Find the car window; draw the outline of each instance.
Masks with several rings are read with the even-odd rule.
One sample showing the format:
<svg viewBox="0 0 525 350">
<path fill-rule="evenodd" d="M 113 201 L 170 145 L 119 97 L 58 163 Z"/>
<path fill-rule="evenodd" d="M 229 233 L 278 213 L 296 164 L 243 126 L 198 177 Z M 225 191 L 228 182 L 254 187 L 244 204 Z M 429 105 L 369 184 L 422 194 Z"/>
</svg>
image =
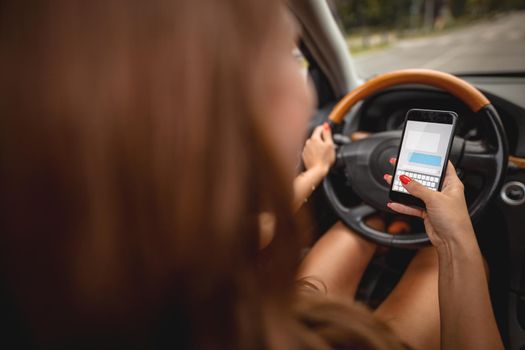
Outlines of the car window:
<svg viewBox="0 0 525 350">
<path fill-rule="evenodd" d="M 406 68 L 431 68 L 457 74 L 466 73 L 525 73 L 525 0 L 333 0 L 328 0 L 333 13 L 344 34 L 360 75 L 365 78 L 388 71 Z"/>
</svg>

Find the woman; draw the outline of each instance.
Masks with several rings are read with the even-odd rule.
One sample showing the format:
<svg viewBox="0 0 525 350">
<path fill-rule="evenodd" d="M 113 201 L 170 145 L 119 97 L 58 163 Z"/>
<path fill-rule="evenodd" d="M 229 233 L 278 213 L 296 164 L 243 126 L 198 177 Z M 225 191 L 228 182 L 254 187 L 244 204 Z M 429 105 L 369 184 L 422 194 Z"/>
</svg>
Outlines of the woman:
<svg viewBox="0 0 525 350">
<path fill-rule="evenodd" d="M 291 52 L 294 40 L 294 29 L 281 1 L 227 1 L 119 0 L 108 2 L 71 0 L 25 1 L 5 0 L 0 6 L 0 106 L 1 256 L 3 316 L 9 325 L 4 340 L 25 348 L 134 348 L 241 349 L 264 348 L 280 349 L 377 348 L 401 348 L 401 343 L 382 321 L 349 301 L 332 301 L 321 295 L 297 299 L 294 284 L 302 239 L 292 214 L 292 183 L 295 159 L 313 102 Z M 477 250 L 471 231 L 463 231 L 467 244 L 445 230 L 435 218 L 446 218 L 441 199 L 435 201 L 413 183 L 406 188 L 428 201 L 429 213 L 424 215 L 433 241 L 444 250 L 439 273 L 454 271 L 439 298 L 455 297 L 456 287 L 464 287 L 456 277 L 478 269 L 479 259 L 470 261 L 470 250 Z M 266 211 L 275 215 L 275 238 L 263 254 L 259 254 L 259 213 Z M 474 290 L 488 325 L 483 339 L 493 340 L 495 326 L 486 297 L 486 284 L 466 276 L 480 290 Z M 446 322 L 461 329 L 471 311 L 469 303 L 456 321 L 453 310 L 442 308 L 443 344 L 455 339 Z M 468 216 L 464 213 L 453 228 L 469 230 Z M 446 200 L 463 210 L 463 203 L 458 196 Z M 456 264 L 458 255 L 470 270 Z"/>
<path fill-rule="evenodd" d="M 492 311 L 488 291 L 484 264 L 467 211 L 463 190 L 463 185 L 457 176 L 453 165 L 449 162 L 441 194 L 435 193 L 408 177 L 402 176 L 401 181 L 407 191 L 426 202 L 426 211 L 395 203 L 386 204 L 393 211 L 422 218 L 433 247 L 421 249 L 412 260 L 400 281 L 392 292 L 374 312 L 377 317 L 385 321 L 406 344 L 415 349 L 464 348 L 489 349 L 502 348 L 501 342 Z M 355 233 L 339 222 L 326 232 L 314 246 L 301 264 L 297 278 L 313 290 L 343 300 L 352 301 L 363 273 L 378 247 Z M 306 170 L 304 174 L 310 179 L 295 186 L 295 199 L 309 186 L 316 187 L 327 173 L 336 158 L 331 133 L 326 124 L 317 128 L 306 144 L 303 153 L 303 160 Z M 385 229 L 381 219 L 371 217 L 367 224 L 381 230 Z M 390 184 L 392 176 L 385 173 L 384 180 Z M 322 172 L 320 178 L 307 175 Z M 391 158 L 390 163 L 394 166 L 396 160 Z"/>
</svg>

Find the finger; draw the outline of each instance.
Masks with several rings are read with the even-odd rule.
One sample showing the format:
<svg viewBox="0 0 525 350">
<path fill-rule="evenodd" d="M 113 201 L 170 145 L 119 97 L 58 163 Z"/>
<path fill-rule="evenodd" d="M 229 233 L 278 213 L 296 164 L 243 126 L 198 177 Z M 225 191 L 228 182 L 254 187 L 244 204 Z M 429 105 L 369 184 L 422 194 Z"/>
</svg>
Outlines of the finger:
<svg viewBox="0 0 525 350">
<path fill-rule="evenodd" d="M 325 122 L 323 125 L 322 136 L 324 141 L 329 144 L 333 144 L 332 134 L 331 129 L 329 124 Z"/>
<path fill-rule="evenodd" d="M 322 140 L 321 135 L 323 131 L 323 126 L 321 125 L 322 126 L 317 126 L 314 130 L 311 136 L 311 139 L 315 139 Z"/>
<path fill-rule="evenodd" d="M 452 165 L 450 161 L 449 161 L 446 168 L 445 173 L 445 177 L 443 181 L 443 186 L 445 187 L 450 184 L 453 183 L 454 179 L 454 176 L 457 176 L 454 166 Z"/>
<path fill-rule="evenodd" d="M 395 167 L 397 159 L 393 157 L 389 159 L 389 163 L 393 166 Z"/>
<path fill-rule="evenodd" d="M 412 195 L 424 201 L 425 203 L 429 201 L 434 193 L 433 191 L 427 188 L 418 182 L 405 175 L 401 175 L 399 178 L 405 189 Z"/>
<path fill-rule="evenodd" d="M 448 162 L 445 177 L 443 185 L 445 187 L 449 186 L 453 184 L 461 184 L 461 181 L 457 175 L 456 169 L 455 168 L 453 164 L 449 161 Z"/>
<path fill-rule="evenodd" d="M 422 218 L 423 216 L 424 211 L 421 209 L 419 209 L 407 206 L 399 203 L 391 202 L 387 204 L 387 207 L 394 211 L 402 214 L 414 216 Z"/>
<path fill-rule="evenodd" d="M 450 159 L 447 164 L 446 172 L 446 176 L 457 177 L 457 175 L 456 170 L 454 166 L 451 162 Z"/>
<path fill-rule="evenodd" d="M 386 174 L 384 174 L 383 178 L 385 181 L 386 182 L 390 185 L 392 182 L 392 175 Z"/>
</svg>

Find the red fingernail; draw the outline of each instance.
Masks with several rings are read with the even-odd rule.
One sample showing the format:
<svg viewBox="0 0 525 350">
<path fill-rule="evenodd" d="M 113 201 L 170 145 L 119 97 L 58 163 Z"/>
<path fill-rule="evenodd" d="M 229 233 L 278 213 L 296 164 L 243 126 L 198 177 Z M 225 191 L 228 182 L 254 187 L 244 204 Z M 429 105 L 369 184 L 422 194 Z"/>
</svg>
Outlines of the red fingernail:
<svg viewBox="0 0 525 350">
<path fill-rule="evenodd" d="M 405 175 L 400 175 L 402 176 L 399 176 L 400 181 L 405 185 L 412 181 L 413 180 L 409 177 Z"/>
<path fill-rule="evenodd" d="M 394 158 L 390 158 L 389 161 L 391 164 L 395 163 L 396 159 Z"/>
<path fill-rule="evenodd" d="M 329 124 L 326 122 L 323 124 L 323 126 L 325 130 L 329 130 L 330 128 Z"/>
<path fill-rule="evenodd" d="M 384 179 L 387 180 L 389 179 L 389 175 L 388 174 L 384 174 Z"/>
</svg>

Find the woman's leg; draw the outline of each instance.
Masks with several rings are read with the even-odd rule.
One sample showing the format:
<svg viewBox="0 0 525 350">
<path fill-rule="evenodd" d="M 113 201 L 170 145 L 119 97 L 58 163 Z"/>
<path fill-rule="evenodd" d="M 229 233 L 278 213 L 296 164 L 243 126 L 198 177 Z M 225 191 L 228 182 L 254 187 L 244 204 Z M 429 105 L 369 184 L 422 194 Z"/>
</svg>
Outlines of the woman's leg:
<svg viewBox="0 0 525 350">
<path fill-rule="evenodd" d="M 318 288 L 322 289 L 326 288 L 328 295 L 349 298 L 354 298 L 358 285 L 365 270 L 376 250 L 376 244 L 368 241 L 352 231 L 346 226 L 339 221 L 325 233 L 316 243 L 304 259 L 299 269 L 298 278 L 307 280 Z M 368 225 L 379 230 L 384 230 L 384 225 L 383 220 L 377 217 L 373 217 L 366 221 Z"/>
<path fill-rule="evenodd" d="M 438 266 L 437 255 L 433 247 L 428 247 L 420 250 L 412 260 L 400 281 L 384 302 L 380 306 L 375 313 L 389 325 L 407 345 L 414 349 L 440 349 L 440 323 L 438 293 Z"/>
</svg>

